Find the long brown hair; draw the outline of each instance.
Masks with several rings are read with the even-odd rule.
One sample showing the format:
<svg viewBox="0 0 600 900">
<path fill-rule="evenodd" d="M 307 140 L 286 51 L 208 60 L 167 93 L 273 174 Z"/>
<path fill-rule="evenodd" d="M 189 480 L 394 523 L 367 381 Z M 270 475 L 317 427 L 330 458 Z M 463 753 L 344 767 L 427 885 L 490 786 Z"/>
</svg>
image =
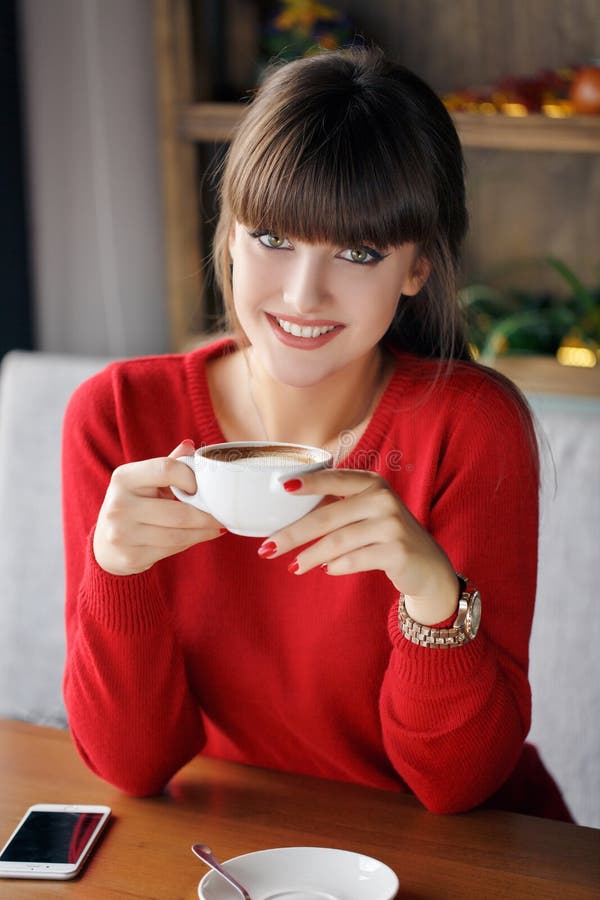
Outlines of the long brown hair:
<svg viewBox="0 0 600 900">
<path fill-rule="evenodd" d="M 368 244 L 385 248 L 413 241 L 431 264 L 431 275 L 418 295 L 402 297 L 385 341 L 399 349 L 442 359 L 470 359 L 463 320 L 457 298 L 456 279 L 461 245 L 467 229 L 463 159 L 459 140 L 449 114 L 433 91 L 417 75 L 390 61 L 377 48 L 357 48 L 316 55 L 272 68 L 256 94 L 230 146 L 220 184 L 221 209 L 213 247 L 216 279 L 224 298 L 230 329 L 240 333 L 233 305 L 228 238 L 235 220 L 260 231 L 264 229 L 298 239 L 350 247 Z"/>
</svg>

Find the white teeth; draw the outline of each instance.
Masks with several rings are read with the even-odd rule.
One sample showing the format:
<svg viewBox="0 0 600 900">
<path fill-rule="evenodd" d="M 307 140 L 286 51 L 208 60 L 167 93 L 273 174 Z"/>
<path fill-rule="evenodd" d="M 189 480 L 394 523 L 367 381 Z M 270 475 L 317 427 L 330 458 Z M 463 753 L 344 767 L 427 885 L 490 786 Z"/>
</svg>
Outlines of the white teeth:
<svg viewBox="0 0 600 900">
<path fill-rule="evenodd" d="M 331 331 L 336 327 L 332 325 L 320 327 L 316 326 L 301 326 L 276 317 L 276 320 L 281 328 L 286 332 L 293 335 L 293 336 L 305 338 L 315 338 Z"/>
</svg>

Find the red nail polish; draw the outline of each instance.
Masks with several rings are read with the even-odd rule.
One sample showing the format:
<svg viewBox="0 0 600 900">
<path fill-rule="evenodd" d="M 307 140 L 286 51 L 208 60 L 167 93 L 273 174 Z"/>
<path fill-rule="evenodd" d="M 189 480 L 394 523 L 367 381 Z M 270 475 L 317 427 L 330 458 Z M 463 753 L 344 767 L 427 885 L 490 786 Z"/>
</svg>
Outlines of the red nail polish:
<svg viewBox="0 0 600 900">
<path fill-rule="evenodd" d="M 298 562 L 295 559 L 288 567 L 288 572 L 290 572 L 290 574 L 294 574 L 298 571 L 300 567 Z"/>
<path fill-rule="evenodd" d="M 224 528 L 220 528 L 219 533 L 221 535 L 227 533 L 228 529 Z"/>
<path fill-rule="evenodd" d="M 297 478 L 293 479 L 290 479 L 284 482 L 283 485 L 284 489 L 289 492 L 293 492 L 296 491 L 302 487 L 302 481 Z"/>
<path fill-rule="evenodd" d="M 260 557 L 265 558 L 271 557 L 275 553 L 277 552 L 277 546 L 275 542 L 271 541 L 265 541 L 259 548 L 257 552 Z"/>
<path fill-rule="evenodd" d="M 324 570 L 324 572 L 328 574 L 328 565 L 327 563 L 323 563 L 320 567 Z"/>
</svg>

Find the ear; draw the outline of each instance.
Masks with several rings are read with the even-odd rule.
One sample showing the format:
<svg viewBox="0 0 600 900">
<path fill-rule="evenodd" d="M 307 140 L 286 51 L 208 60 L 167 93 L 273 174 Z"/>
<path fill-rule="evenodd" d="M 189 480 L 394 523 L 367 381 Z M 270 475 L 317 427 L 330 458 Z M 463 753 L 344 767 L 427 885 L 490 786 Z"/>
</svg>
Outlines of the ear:
<svg viewBox="0 0 600 900">
<path fill-rule="evenodd" d="M 405 280 L 402 290 L 402 294 L 412 296 L 416 295 L 424 286 L 431 272 L 431 264 L 427 257 L 421 255 L 416 258 L 413 264 L 412 269 L 410 273 Z"/>
</svg>

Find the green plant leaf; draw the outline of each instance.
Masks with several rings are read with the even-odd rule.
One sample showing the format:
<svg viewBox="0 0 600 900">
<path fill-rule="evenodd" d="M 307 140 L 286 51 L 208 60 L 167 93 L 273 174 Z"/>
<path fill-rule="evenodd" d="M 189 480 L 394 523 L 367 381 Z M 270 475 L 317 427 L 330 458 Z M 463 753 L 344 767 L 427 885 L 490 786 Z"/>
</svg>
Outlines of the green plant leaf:
<svg viewBox="0 0 600 900">
<path fill-rule="evenodd" d="M 575 318 L 572 312 L 565 309 L 556 311 L 540 310 L 529 310 L 516 313 L 501 320 L 491 329 L 486 338 L 481 349 L 482 357 L 493 357 L 499 355 L 506 344 L 510 347 L 510 338 L 518 333 L 537 330 L 539 334 L 536 341 L 535 335 L 528 335 L 528 350 L 542 352 L 548 352 L 548 343 L 557 344 L 572 324 Z"/>
<path fill-rule="evenodd" d="M 573 294 L 579 314 L 592 310 L 596 304 L 591 292 L 576 275 L 570 267 L 561 260 L 553 256 L 546 256 L 546 261 L 566 282 L 569 286 Z"/>
</svg>

